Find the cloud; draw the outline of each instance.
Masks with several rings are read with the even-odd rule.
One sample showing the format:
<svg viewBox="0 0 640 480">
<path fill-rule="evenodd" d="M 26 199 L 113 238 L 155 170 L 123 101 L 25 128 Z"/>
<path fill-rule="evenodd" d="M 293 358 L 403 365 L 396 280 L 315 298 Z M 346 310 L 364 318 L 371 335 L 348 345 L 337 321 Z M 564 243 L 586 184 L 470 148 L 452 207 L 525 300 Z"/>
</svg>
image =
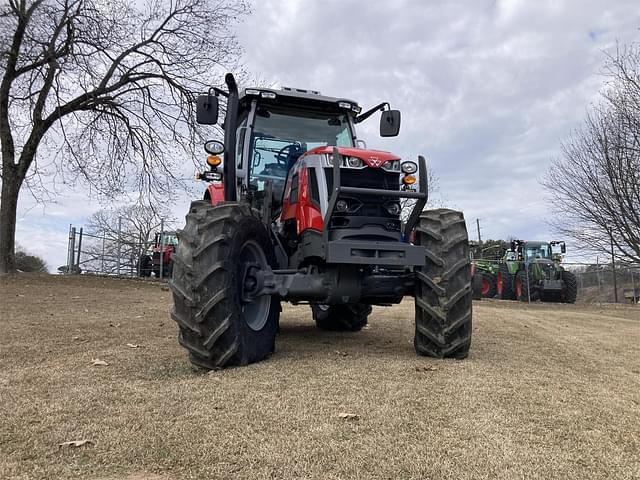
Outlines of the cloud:
<svg viewBox="0 0 640 480">
<path fill-rule="evenodd" d="M 396 139 L 379 139 L 375 117 L 359 126 L 359 134 L 371 147 L 393 151 L 409 159 L 423 153 L 440 180 L 441 197 L 449 206 L 465 211 L 471 236 L 475 237 L 475 218 L 480 218 L 484 237 L 550 238 L 546 219 L 553 217 L 538 181 L 547 169 L 551 159 L 559 155 L 560 142 L 581 122 L 589 105 L 595 101 L 604 80 L 600 73 L 606 52 L 615 49 L 616 44 L 639 40 L 640 15 L 635 1 L 478 1 L 424 2 L 420 0 L 385 1 L 331 0 L 322 1 L 263 0 L 254 2 L 253 13 L 238 29 L 239 38 L 245 49 L 244 64 L 249 71 L 267 83 L 320 90 L 324 94 L 355 99 L 365 108 L 386 100 L 402 111 L 402 132 Z M 102 205 L 79 198 L 85 193 L 77 191 L 44 210 L 33 208 L 27 194 L 21 199 L 18 238 L 26 247 L 63 263 L 66 253 L 58 255 L 59 241 L 51 248 L 46 240 L 57 236 L 65 245 L 68 223 L 81 223 Z M 185 194 L 174 206 L 175 217 L 183 219 L 188 199 Z M 196 197 L 204 188 L 195 185 Z"/>
</svg>

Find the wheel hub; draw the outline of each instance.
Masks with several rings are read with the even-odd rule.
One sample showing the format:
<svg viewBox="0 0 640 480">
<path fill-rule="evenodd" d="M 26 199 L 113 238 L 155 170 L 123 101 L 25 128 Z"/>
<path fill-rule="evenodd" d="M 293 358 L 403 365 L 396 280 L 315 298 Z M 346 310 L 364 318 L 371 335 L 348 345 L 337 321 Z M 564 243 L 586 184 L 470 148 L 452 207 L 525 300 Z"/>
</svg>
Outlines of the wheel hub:
<svg viewBox="0 0 640 480">
<path fill-rule="evenodd" d="M 259 284 L 256 273 L 268 267 L 266 256 L 261 246 L 253 240 L 248 240 L 241 248 L 237 259 L 238 271 L 239 290 L 242 314 L 247 325 L 253 330 L 258 331 L 262 329 L 267 322 L 271 305 L 271 297 L 267 295 L 256 297 L 251 295 L 257 291 Z"/>
</svg>

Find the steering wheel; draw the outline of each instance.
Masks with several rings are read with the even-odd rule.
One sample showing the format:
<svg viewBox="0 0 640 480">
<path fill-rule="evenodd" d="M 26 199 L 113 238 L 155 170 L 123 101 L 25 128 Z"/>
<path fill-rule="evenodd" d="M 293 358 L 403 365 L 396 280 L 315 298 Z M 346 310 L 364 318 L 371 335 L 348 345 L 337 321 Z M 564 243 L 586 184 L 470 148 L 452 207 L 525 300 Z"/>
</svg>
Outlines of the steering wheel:
<svg viewBox="0 0 640 480">
<path fill-rule="evenodd" d="M 295 152 L 296 153 L 302 151 L 302 146 L 295 143 L 287 145 L 278 151 L 276 155 L 276 159 L 279 164 L 281 163 L 287 166 L 290 154 Z"/>
</svg>

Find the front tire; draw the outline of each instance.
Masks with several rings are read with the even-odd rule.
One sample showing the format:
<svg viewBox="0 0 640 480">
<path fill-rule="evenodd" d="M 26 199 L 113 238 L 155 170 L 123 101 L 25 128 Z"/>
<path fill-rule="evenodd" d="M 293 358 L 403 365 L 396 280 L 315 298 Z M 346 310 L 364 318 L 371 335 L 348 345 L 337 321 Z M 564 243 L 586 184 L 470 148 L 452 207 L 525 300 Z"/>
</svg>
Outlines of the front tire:
<svg viewBox="0 0 640 480">
<path fill-rule="evenodd" d="M 257 213 L 251 210 L 249 206 L 227 201 L 214 206 L 206 201 L 197 201 L 192 203 L 184 229 L 178 232 L 179 244 L 173 258 L 173 277 L 170 285 L 173 292 L 174 304 L 171 315 L 179 327 L 179 343 L 188 350 L 192 364 L 208 369 L 215 369 L 236 365 L 243 365 L 262 360 L 274 351 L 280 306 L 279 298 L 274 296 L 263 296 L 251 301 L 243 300 L 244 276 L 247 272 L 246 265 L 268 266 L 275 267 L 275 258 L 268 230 L 261 222 Z"/>
<path fill-rule="evenodd" d="M 566 270 L 562 270 L 561 274 L 561 278 L 564 284 L 563 289 L 561 295 L 561 301 L 564 303 L 575 303 L 577 298 L 577 280 L 575 276 L 572 272 Z"/>
<path fill-rule="evenodd" d="M 360 331 L 363 327 L 367 325 L 368 317 L 372 310 L 371 305 L 357 303 L 352 304 L 329 305 L 319 304 L 311 304 L 313 317 L 319 329 L 331 331 Z"/>
<path fill-rule="evenodd" d="M 499 298 L 505 300 L 516 300 L 516 295 L 514 289 L 512 276 L 507 265 L 503 263 L 504 264 L 500 264 L 497 279 L 497 293 Z"/>
<path fill-rule="evenodd" d="M 496 294 L 496 278 L 494 275 L 487 273 L 481 273 L 482 285 L 481 293 L 483 298 L 493 298 Z"/>
<path fill-rule="evenodd" d="M 421 213 L 419 225 L 416 229 L 416 243 L 425 247 L 426 265 L 416 269 L 415 315 L 415 330 L 414 345 L 417 354 L 440 358 L 448 357 L 462 359 L 467 357 L 471 345 L 472 325 L 472 294 L 468 239 L 463 213 L 446 209 L 439 209 Z"/>
<path fill-rule="evenodd" d="M 515 282 L 515 290 L 516 296 L 518 301 L 525 302 L 533 301 L 537 300 L 539 296 L 538 292 L 539 291 L 532 287 L 533 282 L 533 275 L 530 269 L 528 277 L 525 270 L 519 270 L 516 275 Z"/>
</svg>

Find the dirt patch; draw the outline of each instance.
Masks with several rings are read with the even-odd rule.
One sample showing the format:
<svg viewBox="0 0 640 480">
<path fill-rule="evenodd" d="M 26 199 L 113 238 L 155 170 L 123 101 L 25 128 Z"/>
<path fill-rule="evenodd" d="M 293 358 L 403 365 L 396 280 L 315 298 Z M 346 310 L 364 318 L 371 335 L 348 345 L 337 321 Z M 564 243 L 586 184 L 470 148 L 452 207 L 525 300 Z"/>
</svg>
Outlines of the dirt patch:
<svg viewBox="0 0 640 480">
<path fill-rule="evenodd" d="M 640 308 L 629 306 L 567 306 L 485 301 L 475 304 L 472 356 L 466 361 L 436 361 L 415 356 L 413 348 L 413 303 L 375 309 L 368 328 L 358 333 L 340 334 L 315 330 L 308 307 L 284 307 L 276 354 L 263 363 L 206 374 L 191 367 L 176 340 L 176 327 L 167 314 L 172 298 L 160 285 L 114 279 L 48 276 L 21 276 L 0 278 L 0 478 L 64 478 L 160 480 L 179 478 L 463 478 L 617 479 L 640 478 Z M 80 447 L 58 448 L 61 442 L 86 439 L 94 442 Z M 91 365 L 94 359 L 105 361 L 108 366 Z"/>
</svg>

